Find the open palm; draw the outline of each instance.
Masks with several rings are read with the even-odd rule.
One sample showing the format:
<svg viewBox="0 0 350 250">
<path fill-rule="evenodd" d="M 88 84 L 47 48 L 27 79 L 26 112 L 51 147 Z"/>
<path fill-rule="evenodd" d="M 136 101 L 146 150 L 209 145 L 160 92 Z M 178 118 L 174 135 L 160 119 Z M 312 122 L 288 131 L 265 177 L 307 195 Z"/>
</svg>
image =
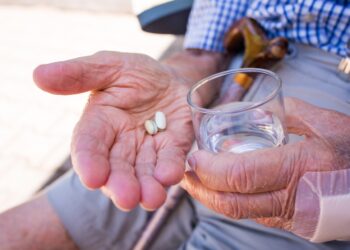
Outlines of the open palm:
<svg viewBox="0 0 350 250">
<path fill-rule="evenodd" d="M 191 146 L 193 138 L 193 134 L 190 111 L 186 103 L 186 96 L 188 89 L 183 82 L 171 69 L 144 55 L 112 52 L 100 52 L 91 56 L 72 60 L 39 66 L 34 72 L 34 79 L 38 86 L 44 90 L 56 94 L 74 94 L 91 91 L 90 98 L 81 118 L 74 131 L 72 142 L 72 154 L 73 166 L 84 184 L 90 188 L 100 188 L 119 208 L 128 210 L 133 208 L 139 203 L 147 209 L 154 209 L 160 206 L 164 202 L 166 195 L 164 187 L 180 182 L 184 172 L 185 157 Z M 151 119 L 156 111 L 161 111 L 166 114 L 168 126 L 166 130 L 152 136 L 145 132 L 144 123 L 147 119 Z"/>
</svg>

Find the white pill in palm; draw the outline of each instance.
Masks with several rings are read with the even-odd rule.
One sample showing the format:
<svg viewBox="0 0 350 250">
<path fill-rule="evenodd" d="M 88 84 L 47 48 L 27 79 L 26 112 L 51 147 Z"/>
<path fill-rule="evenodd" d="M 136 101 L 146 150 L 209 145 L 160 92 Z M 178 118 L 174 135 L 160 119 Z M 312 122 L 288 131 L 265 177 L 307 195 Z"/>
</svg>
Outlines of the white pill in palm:
<svg viewBox="0 0 350 250">
<path fill-rule="evenodd" d="M 155 113 L 155 122 L 157 126 L 159 129 L 163 130 L 165 129 L 167 124 L 166 123 L 166 117 L 164 113 L 160 111 L 159 111 Z"/>
<path fill-rule="evenodd" d="M 155 122 L 151 120 L 146 120 L 144 125 L 146 130 L 148 134 L 153 135 L 157 133 L 158 131 L 157 126 Z"/>
</svg>

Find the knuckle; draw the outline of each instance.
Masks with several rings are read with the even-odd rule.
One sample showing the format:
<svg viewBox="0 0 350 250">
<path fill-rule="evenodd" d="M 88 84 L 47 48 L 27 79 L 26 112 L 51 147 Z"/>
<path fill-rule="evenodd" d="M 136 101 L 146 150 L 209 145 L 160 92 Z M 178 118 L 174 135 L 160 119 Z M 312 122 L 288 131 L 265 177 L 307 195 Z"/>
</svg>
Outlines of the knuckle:
<svg viewBox="0 0 350 250">
<path fill-rule="evenodd" d="M 210 199 L 210 204 L 209 206 L 219 213 L 224 215 L 235 219 L 239 218 L 239 216 L 237 215 L 237 211 L 238 205 L 237 207 L 237 202 L 231 200 L 227 200 L 227 196 L 223 193 L 219 193 L 219 192 Z"/>
<path fill-rule="evenodd" d="M 231 188 L 232 191 L 243 193 L 249 192 L 251 188 L 251 182 L 250 182 L 248 177 L 249 173 L 247 172 L 248 170 L 246 163 L 241 159 L 239 159 L 233 163 L 227 170 L 226 178 L 226 182 L 227 186 Z"/>
<path fill-rule="evenodd" d="M 241 179 L 241 175 L 239 174 L 241 167 L 240 167 L 235 164 L 237 166 L 231 166 L 227 169 L 225 181 L 226 181 L 226 186 L 230 188 L 232 192 L 239 192 L 241 191 L 240 188 L 242 184 Z"/>
<path fill-rule="evenodd" d="M 282 169 L 286 170 L 286 174 L 281 177 L 283 178 L 287 178 L 284 183 L 291 183 L 293 178 L 299 178 L 299 176 L 303 174 L 306 170 L 305 169 L 308 164 L 307 163 L 307 162 L 309 158 L 308 150 L 304 148 L 303 143 L 300 143 L 300 146 L 294 147 L 290 150 L 290 148 L 283 150 L 280 159 L 280 163 L 282 167 Z"/>
<path fill-rule="evenodd" d="M 228 215 L 232 218 L 236 219 L 240 219 L 243 218 L 243 211 L 241 206 L 240 206 L 236 195 L 232 195 L 229 202 L 228 201 L 226 210 L 228 211 Z"/>
<path fill-rule="evenodd" d="M 270 217 L 276 217 L 286 219 L 291 219 L 293 216 L 295 208 L 296 189 L 294 186 L 290 185 L 285 189 L 269 193 L 270 205 L 271 208 L 270 213 Z"/>
<path fill-rule="evenodd" d="M 278 192 L 278 190 L 276 194 L 275 192 L 273 192 L 269 194 L 271 202 L 272 212 L 271 216 L 274 217 L 284 217 L 287 213 L 287 204 L 286 200 L 282 200 L 280 196 L 277 194 Z"/>
</svg>

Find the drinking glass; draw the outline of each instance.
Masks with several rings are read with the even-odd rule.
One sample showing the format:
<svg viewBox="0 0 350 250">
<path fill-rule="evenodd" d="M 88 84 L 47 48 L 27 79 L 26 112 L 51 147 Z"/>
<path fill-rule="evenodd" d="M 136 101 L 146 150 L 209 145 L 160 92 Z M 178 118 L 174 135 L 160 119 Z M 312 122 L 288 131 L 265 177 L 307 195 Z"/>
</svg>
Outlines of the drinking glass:
<svg viewBox="0 0 350 250">
<path fill-rule="evenodd" d="M 204 149 L 215 153 L 222 152 L 226 152 L 241 153 L 254 150 L 266 148 L 277 147 L 287 143 L 288 137 L 285 127 L 285 114 L 282 91 L 282 81 L 276 74 L 268 70 L 253 68 L 244 68 L 225 71 L 208 77 L 200 81 L 192 87 L 188 94 L 187 99 L 192 111 L 192 120 L 199 149 Z M 221 95 L 214 96 L 208 94 L 208 90 L 214 93 L 219 89 L 224 89 Z M 249 87 L 250 90 L 243 100 L 238 100 L 242 95 Z"/>
</svg>

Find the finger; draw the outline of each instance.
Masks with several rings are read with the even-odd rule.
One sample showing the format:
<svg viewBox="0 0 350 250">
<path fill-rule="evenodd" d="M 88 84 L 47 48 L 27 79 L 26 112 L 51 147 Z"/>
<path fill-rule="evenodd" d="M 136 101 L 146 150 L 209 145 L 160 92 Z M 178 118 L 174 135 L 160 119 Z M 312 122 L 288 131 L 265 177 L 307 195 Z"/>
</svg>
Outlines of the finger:
<svg viewBox="0 0 350 250">
<path fill-rule="evenodd" d="M 249 152 L 242 154 L 224 153 L 214 154 L 203 150 L 193 153 L 190 157 L 188 161 L 191 168 L 195 172 L 202 183 L 209 188 L 215 190 L 220 191 L 246 193 L 254 193 L 271 191 L 283 189 L 300 174 L 298 168 L 303 159 L 302 142 L 275 148 L 258 150 Z"/>
<path fill-rule="evenodd" d="M 177 147 L 176 146 L 168 145 L 158 151 L 157 156 L 157 162 L 154 175 L 157 180 L 165 186 L 173 185 L 179 182 L 183 177 L 184 172 L 185 168 L 185 155 L 184 151 Z"/>
<path fill-rule="evenodd" d="M 132 131 L 124 131 L 116 138 L 115 143 L 111 149 L 110 154 L 110 162 L 111 168 L 110 175 L 106 184 L 105 187 L 109 191 L 111 199 L 117 207 L 123 210 L 127 211 L 132 209 L 137 206 L 141 198 L 141 189 L 140 184 L 136 176 L 134 165 L 135 165 L 136 153 L 136 133 L 133 129 Z"/>
<path fill-rule="evenodd" d="M 115 52 L 100 52 L 93 55 L 60 62 L 52 63 L 38 66 L 33 73 L 33 79 L 38 86 L 45 91 L 55 94 L 61 94 L 61 95 L 82 93 L 91 90 L 102 89 L 114 81 L 118 77 L 118 73 L 123 65 L 123 54 Z"/>
<path fill-rule="evenodd" d="M 257 194 L 244 194 L 214 191 L 207 188 L 202 184 L 193 172 L 186 172 L 183 180 L 181 184 L 187 192 L 196 199 L 209 208 L 217 212 L 235 219 L 269 217 L 286 217 L 291 216 L 293 204 L 291 199 L 288 199 L 288 194 L 286 190 Z"/>
<path fill-rule="evenodd" d="M 89 188 L 98 188 L 106 183 L 110 171 L 109 156 L 109 149 L 113 146 L 115 135 L 115 129 L 110 125 L 104 112 L 100 109 L 96 107 L 87 107 L 85 112 L 76 126 L 73 135 L 71 148 L 73 166 L 83 183 Z"/>
<path fill-rule="evenodd" d="M 155 166 L 157 158 L 155 148 L 155 144 L 152 136 L 146 136 L 146 137 L 137 154 L 135 169 L 136 169 L 136 174 L 139 180 L 141 187 L 141 205 L 144 209 L 149 210 L 153 210 L 161 206 L 164 202 L 166 197 L 166 193 L 164 188 L 153 176 Z"/>
</svg>

